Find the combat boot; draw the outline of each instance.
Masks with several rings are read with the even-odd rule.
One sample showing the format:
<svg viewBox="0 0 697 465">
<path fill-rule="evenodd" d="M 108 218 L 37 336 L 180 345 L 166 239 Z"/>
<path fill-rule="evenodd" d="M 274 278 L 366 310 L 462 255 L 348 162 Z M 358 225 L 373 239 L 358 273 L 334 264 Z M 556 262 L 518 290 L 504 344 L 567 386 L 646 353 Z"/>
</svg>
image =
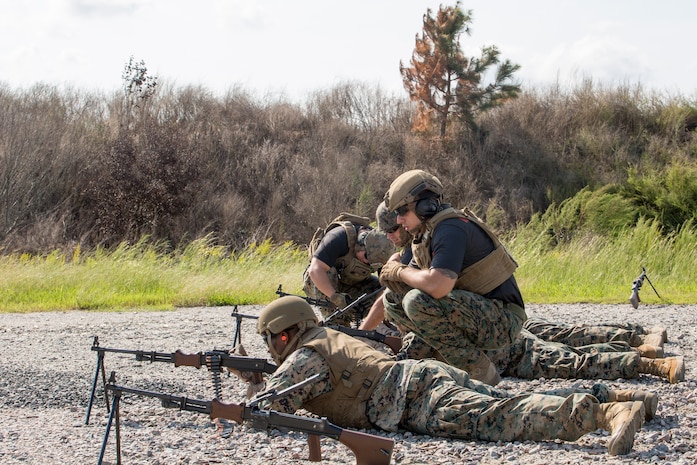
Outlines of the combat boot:
<svg viewBox="0 0 697 465">
<path fill-rule="evenodd" d="M 667 330 L 665 327 L 661 326 L 654 326 L 656 327 L 649 328 L 647 332 L 652 333 L 658 334 L 662 337 L 661 338 L 664 343 L 668 342 Z"/>
<path fill-rule="evenodd" d="M 685 368 L 684 367 L 684 360 L 682 356 L 677 356 L 675 357 L 659 358 L 657 359 L 641 358 L 638 370 L 639 373 L 652 374 L 668 380 L 671 384 L 675 384 L 684 381 Z"/>
<path fill-rule="evenodd" d="M 657 358 L 664 358 L 664 351 L 662 347 L 655 346 L 648 344 L 643 344 L 634 348 L 640 353 L 641 357 L 650 358 L 654 359 Z"/>
<path fill-rule="evenodd" d="M 645 411 L 645 421 L 651 421 L 654 417 L 657 411 L 658 395 L 652 392 L 637 390 L 610 390 L 608 392 L 608 398 L 609 402 L 616 402 L 639 401 L 643 402 Z"/>
<path fill-rule="evenodd" d="M 658 333 L 650 333 L 648 334 L 635 334 L 629 342 L 630 346 L 637 347 L 644 345 L 648 345 L 656 347 L 660 347 L 662 349 L 664 345 L 663 336 Z"/>
<path fill-rule="evenodd" d="M 483 352 L 482 352 L 478 359 L 472 364 L 468 366 L 466 370 L 471 378 L 492 386 L 497 385 L 501 380 L 498 371 L 496 367 Z"/>
<path fill-rule="evenodd" d="M 632 402 L 616 402 L 600 404 L 596 404 L 595 417 L 597 427 L 604 429 L 611 433 L 607 443 L 607 447 L 609 455 L 626 455 L 631 451 L 636 433 L 640 428 L 642 424 L 642 420 L 645 415 L 643 402 L 639 401 Z"/>
</svg>

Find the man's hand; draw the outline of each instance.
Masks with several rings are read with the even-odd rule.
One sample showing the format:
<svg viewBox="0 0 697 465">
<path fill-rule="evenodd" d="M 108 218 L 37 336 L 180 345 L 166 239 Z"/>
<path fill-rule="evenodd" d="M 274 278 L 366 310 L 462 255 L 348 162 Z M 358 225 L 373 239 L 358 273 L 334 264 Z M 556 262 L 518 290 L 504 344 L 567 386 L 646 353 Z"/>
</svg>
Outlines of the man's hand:
<svg viewBox="0 0 697 465">
<path fill-rule="evenodd" d="M 348 306 L 351 301 L 350 295 L 342 293 L 336 292 L 331 295 L 329 300 L 339 309 L 343 309 Z"/>
<path fill-rule="evenodd" d="M 397 261 L 389 261 L 385 263 L 380 271 L 379 278 L 380 282 L 384 285 L 387 285 L 386 282 L 403 282 L 399 274 L 407 266 Z"/>
<path fill-rule="evenodd" d="M 252 385 L 259 384 L 264 382 L 263 375 L 262 373 L 246 371 L 240 371 L 229 367 L 225 367 L 227 371 L 235 375 L 244 382 L 249 383 Z M 235 346 L 231 352 L 231 356 L 235 354 L 242 356 L 249 356 L 246 350 L 242 344 L 238 344 L 240 345 Z"/>
<path fill-rule="evenodd" d="M 402 295 L 412 289 L 412 288 L 403 282 L 399 273 L 407 266 L 397 261 L 388 261 L 380 271 L 379 280 L 381 284 L 387 287 L 393 292 Z"/>
</svg>

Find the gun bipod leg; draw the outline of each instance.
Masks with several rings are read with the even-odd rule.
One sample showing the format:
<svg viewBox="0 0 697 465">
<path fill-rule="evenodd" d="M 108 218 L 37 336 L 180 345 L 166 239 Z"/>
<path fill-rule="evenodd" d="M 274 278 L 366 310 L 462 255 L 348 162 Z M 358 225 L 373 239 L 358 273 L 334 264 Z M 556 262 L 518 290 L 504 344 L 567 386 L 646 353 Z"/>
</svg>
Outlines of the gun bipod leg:
<svg viewBox="0 0 697 465">
<path fill-rule="evenodd" d="M 116 451 L 117 459 L 116 464 L 121 465 L 121 453 L 120 430 L 120 416 L 119 408 L 121 393 L 119 392 L 115 392 L 110 413 L 103 440 L 97 465 L 102 465 L 105 452 L 111 427 L 114 420 L 116 421 Z"/>
<path fill-rule="evenodd" d="M 104 352 L 98 350 L 97 364 L 94 376 L 87 410 L 85 420 L 85 425 L 88 425 L 94 400 L 96 396 L 96 391 L 97 381 L 101 370 L 103 388 L 106 385 L 106 380 L 104 364 Z M 104 392 L 106 408 L 107 413 L 111 412 L 110 411 L 108 394 L 105 388 Z"/>
</svg>

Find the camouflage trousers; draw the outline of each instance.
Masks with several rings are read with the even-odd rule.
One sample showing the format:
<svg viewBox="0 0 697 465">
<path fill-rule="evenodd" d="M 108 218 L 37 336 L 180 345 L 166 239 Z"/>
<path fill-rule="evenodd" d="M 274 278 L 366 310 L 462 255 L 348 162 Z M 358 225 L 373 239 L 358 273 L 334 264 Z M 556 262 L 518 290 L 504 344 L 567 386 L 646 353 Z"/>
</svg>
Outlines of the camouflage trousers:
<svg viewBox="0 0 697 465">
<path fill-rule="evenodd" d="M 640 354 L 624 342 L 612 342 L 575 347 L 571 347 L 560 343 L 546 341 L 523 329 L 514 342 L 506 348 L 484 351 L 503 376 L 511 376 L 526 379 L 550 378 L 573 379 L 601 379 L 612 380 L 620 378 L 632 379 L 639 376 Z"/>
<path fill-rule="evenodd" d="M 523 320 L 518 316 L 505 308 L 501 301 L 488 299 L 478 294 L 462 290 L 454 290 L 441 299 L 436 299 L 417 289 L 413 289 L 402 296 L 391 291 L 386 292 L 383 298 L 387 319 L 393 322 L 405 333 L 411 331 L 416 336 L 438 352 L 447 363 L 465 370 L 480 357 L 482 349 L 494 349 L 503 347 L 512 343 L 522 328 Z"/>
<path fill-rule="evenodd" d="M 598 400 L 590 394 L 574 394 L 564 397 L 542 394 L 528 394 L 508 397 L 498 389 L 470 380 L 466 372 L 434 360 L 425 360 L 415 364 L 410 372 L 405 374 L 410 377 L 408 387 L 406 407 L 400 424 L 402 428 L 421 434 L 443 437 L 490 441 L 534 441 L 559 439 L 572 441 L 597 428 L 594 414 Z"/>
<path fill-rule="evenodd" d="M 381 285 L 376 275 L 371 275 L 365 280 L 355 284 L 349 285 L 341 282 L 336 268 L 331 267 L 327 273 L 330 280 L 334 288 L 340 293 L 348 294 L 353 301 L 364 294 L 369 294 L 379 289 Z M 333 324 L 350 327 L 354 323 L 357 325 L 367 314 L 378 295 L 370 299 L 365 299 L 355 306 L 348 312 L 340 317 L 332 321 Z M 315 299 L 329 299 L 314 284 L 310 278 L 307 269 L 303 272 L 303 289 L 307 297 Z M 320 307 L 320 311 L 324 319 L 336 311 L 336 308 Z"/>
<path fill-rule="evenodd" d="M 610 342 L 625 342 L 634 347 L 641 345 L 642 341 L 638 336 L 647 333 L 640 325 L 609 324 L 605 325 L 575 325 L 553 322 L 537 317 L 530 317 L 524 324 L 524 328 L 543 340 L 562 343 L 574 347 Z"/>
<path fill-rule="evenodd" d="M 640 354 L 632 349 L 626 342 L 612 342 L 576 347 L 570 347 L 563 344 L 545 341 L 523 329 L 514 342 L 505 348 L 483 351 L 496 367 L 501 375 L 527 379 L 551 378 L 570 379 L 599 379 L 612 380 L 620 378 L 632 379 L 639 377 Z M 429 358 L 444 361 L 443 356 L 411 332 L 404 336 L 402 349 L 396 356 L 397 360 L 410 359 L 419 360 Z"/>
</svg>

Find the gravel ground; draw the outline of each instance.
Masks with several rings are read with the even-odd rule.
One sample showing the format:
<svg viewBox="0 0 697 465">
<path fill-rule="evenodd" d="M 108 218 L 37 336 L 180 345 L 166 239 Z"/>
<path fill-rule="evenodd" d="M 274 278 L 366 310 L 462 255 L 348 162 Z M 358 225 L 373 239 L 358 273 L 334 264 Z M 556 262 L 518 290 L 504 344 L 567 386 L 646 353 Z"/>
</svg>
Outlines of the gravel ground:
<svg viewBox="0 0 697 465">
<path fill-rule="evenodd" d="M 97 352 L 91 350 L 94 336 L 98 336 L 101 347 L 164 352 L 193 352 L 230 348 L 235 334 L 235 320 L 231 315 L 233 307 L 189 308 L 166 312 L 137 312 L 103 313 L 81 311 L 0 315 L 0 464 L 86 464 L 98 462 L 109 416 L 101 387 L 97 390 L 88 425 L 86 415 L 97 362 Z M 627 321 L 650 326 L 661 324 L 667 327 L 669 340 L 665 347 L 667 353 L 686 355 L 686 381 L 675 386 L 654 377 L 642 375 L 641 379 L 607 382 L 614 387 L 652 390 L 660 394 L 657 417 L 638 432 L 632 454 L 622 457 L 609 457 L 604 449 L 607 433 L 599 430 L 572 443 L 556 442 L 492 443 L 437 439 L 405 432 L 388 435 L 395 439 L 393 464 L 451 463 L 492 464 L 545 464 L 630 463 L 697 464 L 697 387 L 694 362 L 697 338 L 697 306 L 642 305 L 636 311 L 629 305 L 528 305 L 528 313 L 564 322 L 607 323 Z M 221 437 L 207 415 L 163 408 L 157 399 L 124 395 L 120 406 L 122 464 L 307 464 L 308 450 L 304 434 L 259 431 L 236 424 L 228 438 Z M 119 385 L 208 400 L 214 397 L 209 371 L 163 363 L 138 362 L 133 355 L 106 353 L 104 361 L 107 372 L 114 371 Z M 591 386 L 594 381 L 541 380 L 527 381 L 505 378 L 500 386 L 512 391 L 543 390 L 564 386 Z M 330 438 L 321 439 L 324 464 L 356 463 L 348 448 Z M 242 341 L 250 356 L 265 357 L 269 354 L 254 331 L 254 320 L 243 319 Z M 222 376 L 223 399 L 230 402 L 244 401 L 245 386 L 235 376 Z M 116 464 L 116 434 L 112 426 L 102 463 Z M 239 313 L 258 316 L 259 306 L 239 306 Z"/>
</svg>

